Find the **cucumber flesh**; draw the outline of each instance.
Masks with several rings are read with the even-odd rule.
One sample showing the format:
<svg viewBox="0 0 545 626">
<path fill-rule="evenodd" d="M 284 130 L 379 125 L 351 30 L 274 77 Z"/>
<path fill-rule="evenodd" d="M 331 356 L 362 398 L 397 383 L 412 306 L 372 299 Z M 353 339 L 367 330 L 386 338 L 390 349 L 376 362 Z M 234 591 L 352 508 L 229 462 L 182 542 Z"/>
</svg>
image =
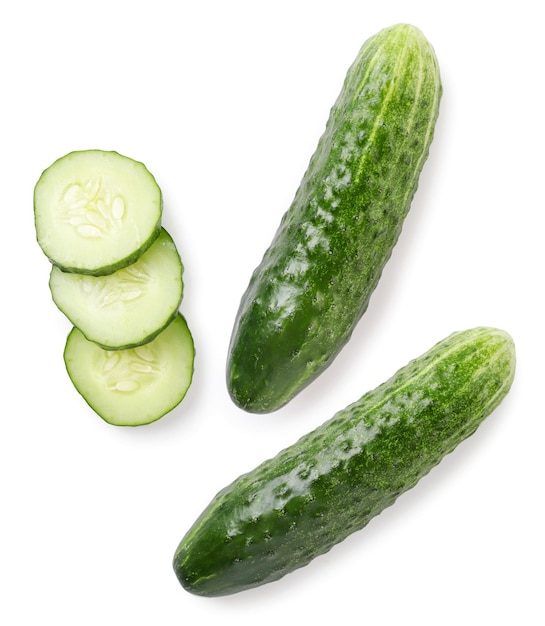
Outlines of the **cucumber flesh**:
<svg viewBox="0 0 545 626">
<path fill-rule="evenodd" d="M 185 319 L 179 312 L 174 320 L 153 340 L 135 348 L 114 351 L 106 350 L 86 339 L 82 332 L 74 327 L 68 336 L 64 352 L 65 365 L 69 376 L 76 389 L 95 412 L 108 423 L 119 426 L 138 426 L 154 422 L 175 408 L 184 398 L 192 382 L 194 363 L 194 343 Z"/>
<path fill-rule="evenodd" d="M 36 184 L 34 192 L 34 210 L 37 241 L 44 252 L 52 262 L 65 271 L 97 275 L 108 274 L 135 261 L 151 244 L 159 234 L 162 211 L 162 193 L 154 177 L 143 164 L 113 151 L 86 150 L 72 152 L 60 158 L 44 171 Z"/>
<path fill-rule="evenodd" d="M 96 276 L 66 272 L 54 265 L 51 271 L 49 283 L 52 297 L 57 306 L 67 317 L 88 339 L 107 349 L 129 348 L 148 342 L 170 323 L 178 311 L 183 295 L 183 266 L 175 244 L 168 232 L 163 228 L 159 236 L 148 249 L 132 264 L 106 276 Z"/>
</svg>

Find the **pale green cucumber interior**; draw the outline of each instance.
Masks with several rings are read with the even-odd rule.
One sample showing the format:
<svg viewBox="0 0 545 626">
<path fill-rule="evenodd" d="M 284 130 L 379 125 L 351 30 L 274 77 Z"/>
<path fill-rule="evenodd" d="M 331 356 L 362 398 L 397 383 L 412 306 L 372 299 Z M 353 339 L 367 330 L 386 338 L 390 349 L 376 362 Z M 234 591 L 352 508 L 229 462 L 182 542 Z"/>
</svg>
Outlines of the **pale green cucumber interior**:
<svg viewBox="0 0 545 626">
<path fill-rule="evenodd" d="M 53 299 L 57 306 L 86 337 L 104 347 L 112 349 L 132 347 L 150 340 L 168 324 L 176 314 L 182 299 L 183 289 L 183 266 L 174 242 L 166 230 L 162 229 L 160 234 L 149 249 L 142 254 L 134 263 L 106 276 L 96 276 L 64 272 L 54 265 L 51 271 L 49 285 Z"/>
<path fill-rule="evenodd" d="M 35 187 L 34 197 L 35 224 L 38 243 L 50 260 L 65 270 L 93 274 L 106 274 L 132 262 L 147 248 L 158 234 L 162 210 L 162 194 L 154 178 L 144 165 L 118 153 L 98 150 L 72 152 L 59 159 L 43 172 Z"/>
<path fill-rule="evenodd" d="M 147 424 L 157 420 L 177 406 L 183 399 L 192 381 L 194 358 L 194 346 L 191 334 L 184 318 L 180 314 L 153 340 L 139 347 L 125 350 L 108 351 L 87 340 L 77 328 L 73 329 L 67 339 L 64 354 L 66 368 L 72 383 L 93 410 L 108 423 L 120 426 L 135 426 Z"/>
</svg>

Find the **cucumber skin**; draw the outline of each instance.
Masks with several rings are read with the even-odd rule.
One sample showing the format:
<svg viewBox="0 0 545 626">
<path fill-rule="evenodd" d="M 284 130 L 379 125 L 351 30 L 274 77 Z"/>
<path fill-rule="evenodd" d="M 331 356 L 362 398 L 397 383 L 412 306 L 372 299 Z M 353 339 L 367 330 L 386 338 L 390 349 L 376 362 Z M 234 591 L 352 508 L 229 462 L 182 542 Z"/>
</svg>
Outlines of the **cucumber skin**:
<svg viewBox="0 0 545 626">
<path fill-rule="evenodd" d="M 438 65 L 433 49 L 418 29 L 405 23 L 382 30 L 365 43 L 347 74 L 342 91 L 331 111 L 327 125 L 294 199 L 260 264 L 255 270 L 237 312 L 228 352 L 226 379 L 228 390 L 235 404 L 249 412 L 260 413 L 272 412 L 283 406 L 327 368 L 349 339 L 355 326 L 367 308 L 371 296 L 398 239 L 432 141 L 442 90 Z"/>
<path fill-rule="evenodd" d="M 515 373 L 515 347 L 510 335 L 499 329 L 480 327 L 452 334 L 401 369 L 390 379 L 352 404 L 293 445 L 236 480 L 217 495 L 181 541 L 174 556 L 173 566 L 180 583 L 187 591 L 204 596 L 217 596 L 235 593 L 273 581 L 306 564 L 364 526 L 415 484 L 460 443 L 474 432 L 486 416 L 498 406 L 510 389 Z"/>
</svg>

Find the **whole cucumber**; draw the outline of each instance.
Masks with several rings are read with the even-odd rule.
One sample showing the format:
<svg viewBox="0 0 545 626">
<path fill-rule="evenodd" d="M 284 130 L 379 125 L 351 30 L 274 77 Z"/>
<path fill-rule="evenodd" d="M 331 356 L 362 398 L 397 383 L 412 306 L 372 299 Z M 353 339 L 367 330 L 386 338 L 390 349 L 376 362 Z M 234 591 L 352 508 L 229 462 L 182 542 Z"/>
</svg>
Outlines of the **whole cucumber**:
<svg viewBox="0 0 545 626">
<path fill-rule="evenodd" d="M 260 264 L 254 271 L 237 313 L 228 352 L 227 385 L 233 401 L 246 411 L 258 413 L 272 412 L 284 405 L 327 368 L 347 341 L 366 308 L 399 236 L 432 141 L 442 90 L 437 60 L 432 47 L 420 31 L 412 25 L 400 24 L 381 31 L 366 42 L 348 72 L 341 93 L 332 109 L 324 132 L 293 201 Z"/>
<path fill-rule="evenodd" d="M 390 379 L 338 413 L 329 421 L 220 491 L 183 538 L 174 555 L 174 569 L 181 584 L 187 591 L 204 596 L 216 596 L 234 593 L 273 581 L 302 566 L 361 528 L 413 486 L 461 442 L 473 433 L 484 419 L 498 406 L 510 389 L 514 377 L 516 356 L 512 338 L 503 330 L 480 327 L 454 333 L 402 368 Z"/>
</svg>

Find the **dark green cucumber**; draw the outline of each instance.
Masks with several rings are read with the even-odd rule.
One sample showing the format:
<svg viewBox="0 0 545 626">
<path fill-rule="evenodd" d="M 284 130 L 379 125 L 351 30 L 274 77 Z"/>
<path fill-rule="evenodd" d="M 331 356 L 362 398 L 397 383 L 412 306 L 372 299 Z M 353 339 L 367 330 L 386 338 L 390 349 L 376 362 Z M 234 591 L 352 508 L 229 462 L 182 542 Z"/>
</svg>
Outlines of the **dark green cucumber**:
<svg viewBox="0 0 545 626">
<path fill-rule="evenodd" d="M 365 395 L 293 445 L 236 480 L 217 495 L 181 541 L 174 556 L 174 570 L 182 586 L 190 592 L 204 596 L 216 596 L 234 593 L 273 581 L 302 566 L 361 528 L 415 484 L 460 443 L 474 432 L 485 417 L 497 407 L 510 389 L 515 369 L 515 349 L 511 337 L 502 330 L 481 327 L 452 334 L 400 370 L 389 380 Z"/>
<path fill-rule="evenodd" d="M 381 31 L 365 43 L 347 74 L 342 91 L 331 111 L 326 127 L 296 195 L 260 265 L 254 271 L 237 313 L 229 349 L 227 368 L 227 385 L 234 402 L 245 410 L 258 413 L 274 411 L 284 405 L 328 367 L 349 338 L 364 312 L 399 236 L 432 141 L 442 90 L 437 60 L 432 48 L 421 32 L 413 26 L 400 24 Z"/>
</svg>

